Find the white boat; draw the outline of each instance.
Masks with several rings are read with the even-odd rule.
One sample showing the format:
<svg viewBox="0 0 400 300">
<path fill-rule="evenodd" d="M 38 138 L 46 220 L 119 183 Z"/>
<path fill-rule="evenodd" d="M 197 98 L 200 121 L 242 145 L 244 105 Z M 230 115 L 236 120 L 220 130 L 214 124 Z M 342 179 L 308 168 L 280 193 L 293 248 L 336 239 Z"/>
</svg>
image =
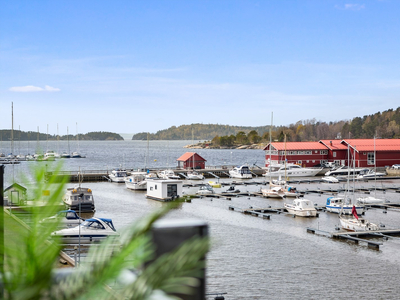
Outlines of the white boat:
<svg viewBox="0 0 400 300">
<path fill-rule="evenodd" d="M 188 172 L 187 175 L 187 179 L 190 180 L 203 180 L 204 178 L 205 177 L 201 174 L 195 171 L 191 171 L 193 172 Z"/>
<path fill-rule="evenodd" d="M 355 210 L 355 209 L 354 205 L 352 211 L 353 212 L 351 217 L 349 216 L 339 215 L 340 223 L 342 228 L 346 230 L 353 231 L 376 231 L 380 229 L 378 225 L 370 222 L 367 220 L 358 216 Z"/>
<path fill-rule="evenodd" d="M 94 200 L 92 193 L 92 191 L 90 188 L 76 187 L 74 188 L 68 188 L 66 193 L 63 197 L 63 201 L 68 208 L 72 210 L 83 212 L 91 212 L 95 211 L 95 207 Z"/>
<path fill-rule="evenodd" d="M 384 172 L 377 172 L 371 169 L 366 168 L 361 170 L 356 178 L 359 179 L 366 179 L 379 177 L 386 176 L 386 173 Z"/>
<path fill-rule="evenodd" d="M 322 169 L 323 168 L 304 168 L 298 165 L 294 164 L 285 164 L 287 165 L 282 165 L 277 171 L 273 171 L 264 173 L 263 176 L 270 177 L 288 176 L 289 177 L 309 177 L 317 175 Z"/>
<path fill-rule="evenodd" d="M 339 183 L 339 181 L 336 177 L 332 176 L 325 176 L 321 178 L 321 181 L 325 183 Z"/>
<path fill-rule="evenodd" d="M 127 173 L 125 169 L 121 169 L 117 168 L 117 169 L 112 170 L 110 174 L 108 175 L 110 180 L 113 182 L 120 183 L 124 183 L 127 175 Z"/>
<path fill-rule="evenodd" d="M 54 161 L 56 157 L 56 155 L 54 151 L 50 150 L 49 150 L 45 152 L 44 155 L 43 159 L 49 161 Z"/>
<path fill-rule="evenodd" d="M 292 204 L 290 204 L 284 203 L 284 208 L 291 214 L 293 214 L 297 216 L 308 217 L 316 217 L 317 215 L 317 211 L 314 206 L 313 202 L 311 200 L 303 199 L 295 199 Z"/>
<path fill-rule="evenodd" d="M 229 174 L 231 178 L 246 179 L 251 179 L 252 177 L 251 171 L 247 165 L 241 165 L 243 166 L 239 166 L 232 168 L 234 169 L 229 170 Z"/>
<path fill-rule="evenodd" d="M 66 152 L 62 152 L 60 156 L 60 158 L 71 158 L 71 155 L 70 154 Z"/>
<path fill-rule="evenodd" d="M 289 185 L 286 180 L 282 180 L 279 176 L 279 179 L 273 180 L 271 180 L 270 187 L 282 187 L 283 190 L 286 197 L 296 197 L 296 198 L 301 196 L 301 194 L 297 191 L 296 187 Z"/>
<path fill-rule="evenodd" d="M 273 198 L 282 198 L 286 195 L 285 194 L 283 187 L 275 186 L 277 187 L 272 187 L 269 189 L 261 189 L 261 192 L 264 197 Z"/>
<path fill-rule="evenodd" d="M 333 169 L 329 171 L 324 174 L 326 176 L 340 176 L 344 177 L 356 175 L 360 175 L 358 174 L 365 168 L 354 168 L 354 167 L 349 169 L 347 166 L 341 166 L 341 167 L 334 169 Z"/>
<path fill-rule="evenodd" d="M 164 179 L 180 179 L 180 177 L 174 173 L 174 171 L 170 169 L 165 169 L 167 170 L 163 170 L 157 173 L 158 177 Z"/>
<path fill-rule="evenodd" d="M 44 219 L 40 221 L 40 224 L 45 225 L 49 223 L 58 222 L 60 228 L 70 228 L 75 227 L 82 223 L 85 219 L 80 218 L 76 212 L 77 211 L 71 210 L 64 210 L 59 212 L 55 215 Z"/>
<path fill-rule="evenodd" d="M 72 158 L 83 158 L 81 154 L 79 152 L 75 151 L 76 152 L 72 152 L 71 157 Z"/>
<path fill-rule="evenodd" d="M 382 204 L 386 202 L 384 199 L 380 199 L 373 196 L 368 196 L 370 197 L 361 197 L 356 199 L 358 203 L 365 204 Z"/>
<path fill-rule="evenodd" d="M 202 195 L 209 194 L 213 194 L 214 192 L 213 188 L 209 185 L 208 184 L 206 185 L 200 186 L 199 190 L 195 193 L 198 194 Z"/>
<path fill-rule="evenodd" d="M 352 215 L 353 204 L 349 202 L 347 204 L 346 202 L 344 198 L 345 197 L 328 197 L 326 203 L 326 210 L 329 212 L 336 213 L 340 213 L 348 215 Z M 363 214 L 365 210 L 364 206 L 360 204 L 356 204 L 355 207 L 358 215 L 359 215 Z"/>
<path fill-rule="evenodd" d="M 115 229 L 111 219 L 101 218 L 92 218 L 84 221 L 81 225 L 71 228 L 64 229 L 56 231 L 52 233 L 52 237 L 60 237 L 63 243 L 68 244 L 79 244 L 77 243 L 88 244 L 94 242 L 99 242 L 105 239 L 110 236 L 119 236 Z"/>
<path fill-rule="evenodd" d="M 133 172 L 129 177 L 128 175 L 125 179 L 125 182 L 126 188 L 133 190 L 147 190 L 147 184 L 146 177 L 147 173 L 145 172 Z"/>
</svg>

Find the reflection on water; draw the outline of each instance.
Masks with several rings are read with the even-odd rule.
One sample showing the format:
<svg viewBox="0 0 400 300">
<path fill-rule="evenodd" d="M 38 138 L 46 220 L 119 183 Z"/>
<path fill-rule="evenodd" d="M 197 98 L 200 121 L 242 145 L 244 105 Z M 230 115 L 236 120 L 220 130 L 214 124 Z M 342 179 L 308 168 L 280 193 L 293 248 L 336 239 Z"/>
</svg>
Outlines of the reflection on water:
<svg viewBox="0 0 400 300">
<path fill-rule="evenodd" d="M 167 218 L 194 218 L 208 221 L 213 247 L 207 257 L 207 292 L 227 292 L 226 299 L 343 299 L 351 297 L 366 299 L 398 299 L 400 290 L 395 280 L 400 272 L 400 240 L 390 239 L 384 242 L 379 251 L 371 250 L 362 244 L 356 245 L 352 242 L 338 241 L 305 232 L 307 227 L 333 232 L 339 223 L 338 215 L 329 213 L 321 212 L 319 218 L 303 218 L 272 214 L 270 220 L 255 217 L 228 210 L 229 205 L 241 208 L 258 207 L 282 207 L 284 202 L 292 202 L 292 199 L 282 200 L 267 199 L 258 197 L 233 197 L 229 200 L 204 197 L 200 199 L 193 199 L 191 203 L 183 203 L 168 214 Z M 164 203 L 146 199 L 144 191 L 127 190 L 123 184 L 104 182 L 82 184 L 93 190 L 96 208 L 95 217 L 112 218 L 117 230 L 121 230 L 155 209 L 161 207 Z M 65 167 L 69 170 L 76 170 L 80 167 L 87 169 L 103 169 L 123 164 L 128 167 L 144 167 L 147 142 L 129 142 L 84 142 L 80 144 L 81 152 L 86 155 L 86 159 L 66 160 Z M 229 162 L 232 153 L 233 164 L 247 163 L 262 165 L 264 152 L 257 150 L 202 150 L 198 153 L 207 160 L 208 165 L 219 164 L 223 161 Z M 170 166 L 175 166 L 177 158 L 187 151 L 181 147 L 187 143 L 181 142 L 157 142 L 158 148 L 151 150 L 151 166 L 167 166 L 168 160 Z M 386 215 L 380 209 L 370 209 L 364 217 L 375 223 L 383 223 L 387 227 L 400 228 L 400 212 L 389 210 Z M 322 206 L 330 195 L 309 194 L 304 197 Z M 376 196 L 384 198 L 392 202 L 399 202 L 399 194 L 392 192 L 383 193 L 378 191 Z M 257 191 L 262 187 L 263 178 L 256 178 L 260 185 L 238 186 L 241 191 Z M 296 184 L 297 190 L 316 189 L 323 186 L 316 184 Z M 15 166 L 14 173 L 27 172 L 27 165 L 36 163 L 30 162 Z M 379 186 L 399 186 L 400 180 L 378 182 Z M 6 166 L 7 183 L 11 182 L 11 167 Z M 195 193 L 198 188 L 184 188 L 185 195 Z M 361 185 L 373 187 L 374 182 L 366 183 Z M 226 190 L 226 186 L 222 188 L 215 191 Z"/>
</svg>

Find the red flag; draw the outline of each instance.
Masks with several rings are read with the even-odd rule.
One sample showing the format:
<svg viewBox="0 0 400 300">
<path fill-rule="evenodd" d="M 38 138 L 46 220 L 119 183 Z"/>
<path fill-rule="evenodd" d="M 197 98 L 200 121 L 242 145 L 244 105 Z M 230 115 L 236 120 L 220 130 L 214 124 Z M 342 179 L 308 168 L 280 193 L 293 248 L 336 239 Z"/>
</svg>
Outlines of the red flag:
<svg viewBox="0 0 400 300">
<path fill-rule="evenodd" d="M 353 204 L 352 211 L 352 213 L 354 217 L 358 220 L 358 216 L 357 213 L 356 208 Z"/>
</svg>

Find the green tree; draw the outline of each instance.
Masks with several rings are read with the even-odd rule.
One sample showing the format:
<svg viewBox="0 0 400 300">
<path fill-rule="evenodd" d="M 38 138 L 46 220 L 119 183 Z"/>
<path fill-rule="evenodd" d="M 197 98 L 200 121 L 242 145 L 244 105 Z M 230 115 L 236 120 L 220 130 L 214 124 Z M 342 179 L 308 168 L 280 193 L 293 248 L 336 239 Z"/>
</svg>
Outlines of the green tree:
<svg viewBox="0 0 400 300">
<path fill-rule="evenodd" d="M 172 206 L 167 206 L 136 222 L 133 226 L 122 232 L 118 240 L 113 238 L 108 239 L 95 247 L 91 247 L 86 261 L 77 268 L 68 276 L 56 282 L 53 277 L 53 269 L 61 249 L 60 240 L 50 238 L 52 233 L 57 227 L 58 223 L 49 223 L 44 226 L 40 223 L 40 219 L 53 215 L 58 208 L 58 202 L 64 190 L 65 182 L 57 183 L 55 175 L 50 177 L 49 181 L 45 181 L 45 167 L 36 170 L 33 174 L 35 189 L 33 195 L 36 202 L 42 199 L 45 191 L 51 191 L 46 200 L 48 205 L 39 208 L 34 204 L 30 209 L 31 213 L 30 226 L 26 225 L 12 214 L 6 214 L 5 225 L 1 230 L 6 232 L 7 242 L 0 252 L 6 258 L 1 273 L 5 299 L 138 299 L 152 299 L 156 296 L 166 299 L 177 299 L 169 295 L 177 293 L 182 294 L 191 294 L 194 288 L 199 282 L 198 277 L 202 272 L 204 265 L 203 259 L 208 249 L 208 239 L 194 238 L 176 249 L 154 260 L 153 247 L 149 234 L 153 223 L 167 213 Z M 109 287 L 109 283 L 115 283 L 125 270 L 137 270 L 137 278 L 129 283 L 121 284 L 116 290 Z"/>
</svg>

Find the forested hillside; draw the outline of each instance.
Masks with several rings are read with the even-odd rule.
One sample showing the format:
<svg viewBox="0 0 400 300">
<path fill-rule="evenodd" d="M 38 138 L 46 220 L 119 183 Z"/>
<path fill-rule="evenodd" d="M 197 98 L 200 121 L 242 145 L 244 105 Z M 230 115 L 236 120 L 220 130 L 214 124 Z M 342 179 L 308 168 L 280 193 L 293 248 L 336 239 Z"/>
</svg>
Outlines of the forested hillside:
<svg viewBox="0 0 400 300">
<path fill-rule="evenodd" d="M 240 131 L 249 132 L 253 130 L 257 131 L 260 135 L 264 132 L 269 130 L 269 126 L 252 127 L 248 126 L 235 126 L 215 124 L 193 124 L 189 125 L 182 125 L 178 127 L 174 126 L 167 129 L 161 130 L 154 134 L 149 134 L 149 139 L 154 140 L 192 140 L 192 131 L 193 133 L 193 138 L 196 140 L 210 140 L 217 135 L 234 135 Z M 143 140 L 147 139 L 147 132 L 137 133 L 138 134 L 133 135 L 132 140 Z"/>
<path fill-rule="evenodd" d="M 124 140 L 123 137 L 116 133 L 108 132 L 91 132 L 84 134 L 72 135 L 68 135 L 70 136 L 64 135 L 60 136 L 41 133 L 30 131 L 27 132 L 18 130 L 13 130 L 13 137 L 14 141 L 24 141 L 51 140 L 68 140 L 66 139 L 72 140 L 77 139 L 77 135 L 79 140 Z M 11 130 L 0 130 L 0 139 L 3 141 L 7 141 L 11 140 Z"/>
<path fill-rule="evenodd" d="M 356 117 L 351 120 L 345 120 L 327 123 L 319 121 L 315 119 L 307 120 L 301 120 L 293 124 L 286 126 L 272 127 L 272 140 L 283 141 L 286 134 L 287 141 L 315 141 L 323 139 L 360 138 L 372 138 L 375 136 L 378 138 L 400 138 L 400 107 L 395 110 L 391 109 L 386 111 L 360 117 Z M 269 126 L 252 127 L 223 125 L 215 124 L 194 124 L 190 125 L 182 125 L 178 127 L 173 126 L 167 129 L 159 131 L 154 134 L 149 134 L 149 139 L 169 140 L 192 140 L 192 131 L 194 141 L 203 140 L 212 140 L 216 142 L 221 138 L 228 143 L 241 143 L 246 142 L 245 135 L 247 138 L 247 144 L 251 141 L 265 142 L 269 142 Z M 143 140 L 147 139 L 147 133 L 144 132 L 133 135 L 133 140 Z"/>
</svg>

